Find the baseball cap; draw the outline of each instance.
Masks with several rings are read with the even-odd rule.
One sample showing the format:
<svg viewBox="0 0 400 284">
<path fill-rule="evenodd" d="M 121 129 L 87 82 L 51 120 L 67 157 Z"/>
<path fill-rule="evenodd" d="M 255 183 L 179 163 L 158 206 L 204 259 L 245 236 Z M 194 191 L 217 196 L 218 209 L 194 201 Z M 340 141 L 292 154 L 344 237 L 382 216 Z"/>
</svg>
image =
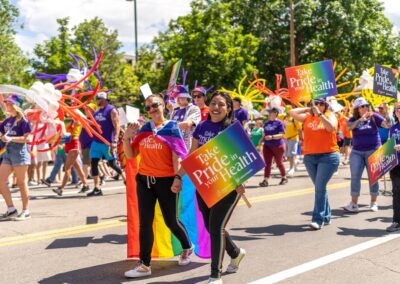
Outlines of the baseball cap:
<svg viewBox="0 0 400 284">
<path fill-rule="evenodd" d="M 176 85 L 173 91 L 174 97 L 177 98 L 187 98 L 192 99 L 191 95 L 189 93 L 188 87 L 183 85 Z"/>
<path fill-rule="evenodd" d="M 23 98 L 22 97 L 15 94 L 12 94 L 5 99 L 6 102 L 10 102 L 19 107 L 21 106 L 23 102 Z"/>
<path fill-rule="evenodd" d="M 103 92 L 99 92 L 96 96 L 97 99 L 107 99 L 107 93 Z"/>
</svg>

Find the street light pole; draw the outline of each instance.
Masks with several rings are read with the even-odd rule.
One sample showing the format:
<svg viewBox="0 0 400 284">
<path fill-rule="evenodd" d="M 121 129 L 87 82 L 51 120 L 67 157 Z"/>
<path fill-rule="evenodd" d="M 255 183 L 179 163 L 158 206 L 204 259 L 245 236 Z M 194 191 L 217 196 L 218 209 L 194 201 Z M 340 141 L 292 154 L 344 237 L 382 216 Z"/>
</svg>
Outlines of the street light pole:
<svg viewBox="0 0 400 284">
<path fill-rule="evenodd" d="M 136 0 L 126 0 L 126 1 L 131 2 L 133 1 L 134 3 L 134 17 L 135 35 L 135 63 L 139 62 L 138 61 L 138 38 L 137 21 L 137 5 Z"/>
<path fill-rule="evenodd" d="M 294 27 L 294 5 L 293 0 L 291 0 L 290 5 L 290 60 L 291 66 L 295 66 L 296 65 L 295 60 L 295 37 L 294 32 L 295 34 Z"/>
</svg>

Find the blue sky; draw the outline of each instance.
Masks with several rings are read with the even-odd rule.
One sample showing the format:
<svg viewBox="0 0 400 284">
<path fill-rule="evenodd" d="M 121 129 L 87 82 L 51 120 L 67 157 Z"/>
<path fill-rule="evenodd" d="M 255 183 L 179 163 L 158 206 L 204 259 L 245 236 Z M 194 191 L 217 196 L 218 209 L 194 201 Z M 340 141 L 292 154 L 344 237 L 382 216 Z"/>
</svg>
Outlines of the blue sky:
<svg viewBox="0 0 400 284">
<path fill-rule="evenodd" d="M 119 34 L 119 39 L 123 42 L 124 46 L 123 51 L 133 55 L 134 51 L 134 33 L 133 10 L 133 2 L 129 2 L 125 0 L 11 0 L 11 2 L 19 8 L 20 12 L 19 25 L 23 25 L 25 29 L 17 29 L 16 41 L 22 48 L 25 52 L 32 52 L 33 47 L 37 44 L 49 38 L 57 33 L 57 26 L 56 19 L 62 17 L 70 17 L 70 21 L 71 27 L 77 25 L 85 19 L 91 19 L 97 16 L 103 19 L 106 25 L 111 29 L 117 29 Z M 190 0 L 137 0 L 138 18 L 138 31 L 139 43 L 149 43 L 157 33 L 166 29 L 169 21 L 182 15 L 184 15 L 190 11 Z M 398 31 L 400 26 L 400 9 L 399 0 L 384 0 L 387 16 L 394 24 Z"/>
</svg>

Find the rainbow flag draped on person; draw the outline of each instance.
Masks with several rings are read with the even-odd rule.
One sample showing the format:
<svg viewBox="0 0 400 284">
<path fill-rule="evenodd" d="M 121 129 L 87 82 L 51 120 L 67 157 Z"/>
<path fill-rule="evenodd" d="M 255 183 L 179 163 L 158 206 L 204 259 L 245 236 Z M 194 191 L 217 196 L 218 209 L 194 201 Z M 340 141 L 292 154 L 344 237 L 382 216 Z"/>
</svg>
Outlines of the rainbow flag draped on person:
<svg viewBox="0 0 400 284">
<path fill-rule="evenodd" d="M 211 254 L 210 245 L 210 237 L 204 225 L 202 215 L 199 209 L 195 195 L 196 189 L 186 174 L 183 178 L 183 189 L 179 196 L 178 211 L 180 220 L 184 225 L 195 248 L 195 254 L 200 257 L 205 258 L 210 258 Z M 135 179 L 138 169 L 138 163 L 140 156 L 136 159 L 129 159 L 126 164 L 127 188 L 128 237 L 127 258 L 135 258 L 139 257 L 140 248 L 139 239 L 139 224 L 138 203 L 136 191 L 136 183 Z M 153 134 L 166 143 L 170 149 L 183 159 L 187 154 L 187 150 L 177 123 L 174 121 L 167 121 L 165 125 L 156 131 L 153 122 L 147 122 L 139 131 L 131 145 L 137 148 L 141 140 Z M 152 253 L 152 258 L 170 258 L 180 254 L 182 248 L 177 238 L 173 235 L 165 224 L 158 202 L 156 203 L 155 216 L 153 224 L 154 238 L 154 243 Z"/>
</svg>

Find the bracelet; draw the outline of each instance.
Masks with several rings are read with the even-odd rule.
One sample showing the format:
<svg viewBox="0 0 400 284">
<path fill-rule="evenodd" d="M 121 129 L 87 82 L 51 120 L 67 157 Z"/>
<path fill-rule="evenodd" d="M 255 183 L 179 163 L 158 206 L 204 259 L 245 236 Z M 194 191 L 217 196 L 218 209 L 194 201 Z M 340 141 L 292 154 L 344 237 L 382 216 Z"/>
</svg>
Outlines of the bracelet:
<svg viewBox="0 0 400 284">
<path fill-rule="evenodd" d="M 176 174 L 174 178 L 179 180 L 182 181 L 182 177 L 180 175 Z"/>
</svg>

